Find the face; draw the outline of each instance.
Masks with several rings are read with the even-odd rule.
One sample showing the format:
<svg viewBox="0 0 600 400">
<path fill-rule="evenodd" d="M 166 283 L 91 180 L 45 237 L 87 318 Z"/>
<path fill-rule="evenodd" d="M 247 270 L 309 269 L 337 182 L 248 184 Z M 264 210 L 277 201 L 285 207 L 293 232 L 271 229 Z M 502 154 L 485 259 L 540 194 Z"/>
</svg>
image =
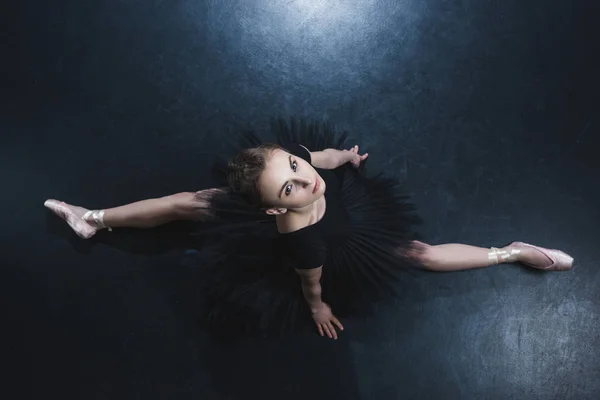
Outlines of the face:
<svg viewBox="0 0 600 400">
<path fill-rule="evenodd" d="M 266 167 L 262 174 L 259 182 L 262 196 L 264 202 L 272 207 L 266 211 L 270 214 L 279 214 L 287 211 L 287 209 L 301 209 L 310 205 L 320 198 L 325 192 L 326 186 L 324 181 L 310 164 L 303 159 L 295 156 L 282 150 L 274 150 L 271 154 L 267 162 Z"/>
</svg>

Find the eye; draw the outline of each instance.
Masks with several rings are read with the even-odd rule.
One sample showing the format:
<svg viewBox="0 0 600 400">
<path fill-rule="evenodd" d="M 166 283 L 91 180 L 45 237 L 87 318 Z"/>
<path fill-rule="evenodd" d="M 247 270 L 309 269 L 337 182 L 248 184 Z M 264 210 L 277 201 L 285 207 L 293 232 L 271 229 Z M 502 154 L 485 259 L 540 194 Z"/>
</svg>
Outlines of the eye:
<svg viewBox="0 0 600 400">
<path fill-rule="evenodd" d="M 296 172 L 297 168 L 297 162 L 295 161 L 293 161 L 291 167 L 294 172 Z"/>
<path fill-rule="evenodd" d="M 285 195 L 287 196 L 291 193 L 292 187 L 292 185 L 287 185 L 285 189 Z"/>
</svg>

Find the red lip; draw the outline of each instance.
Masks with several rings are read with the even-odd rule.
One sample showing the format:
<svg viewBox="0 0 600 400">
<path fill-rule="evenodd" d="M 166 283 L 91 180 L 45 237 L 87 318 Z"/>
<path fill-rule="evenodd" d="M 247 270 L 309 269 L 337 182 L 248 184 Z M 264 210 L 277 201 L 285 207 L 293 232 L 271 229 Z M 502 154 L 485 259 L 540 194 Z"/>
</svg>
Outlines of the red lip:
<svg viewBox="0 0 600 400">
<path fill-rule="evenodd" d="M 316 180 L 313 191 L 312 192 L 313 194 L 316 193 L 320 186 L 320 183 L 318 178 L 316 178 Z"/>
</svg>

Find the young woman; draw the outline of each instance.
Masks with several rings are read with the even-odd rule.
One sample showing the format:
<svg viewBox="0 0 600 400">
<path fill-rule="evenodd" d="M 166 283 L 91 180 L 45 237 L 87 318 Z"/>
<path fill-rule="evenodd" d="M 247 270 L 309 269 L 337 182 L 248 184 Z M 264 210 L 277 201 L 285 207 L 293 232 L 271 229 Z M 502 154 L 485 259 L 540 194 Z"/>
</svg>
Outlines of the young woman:
<svg viewBox="0 0 600 400">
<path fill-rule="evenodd" d="M 204 272 L 203 293 L 206 301 L 203 319 L 227 330 L 280 331 L 293 327 L 299 318 L 310 315 L 321 335 L 336 339 L 343 326 L 335 315 L 353 313 L 377 300 L 397 295 L 398 281 L 412 266 L 437 271 L 454 271 L 513 262 L 548 271 L 571 269 L 574 258 L 558 250 L 551 250 L 519 242 L 500 248 L 483 248 L 460 244 L 429 245 L 414 239 L 413 229 L 419 220 L 413 207 L 397 182 L 380 175 L 368 177 L 360 171 L 368 155 L 359 153 L 358 145 L 343 151 L 346 134 L 337 134 L 327 125 L 300 123 L 293 120 L 290 124 L 280 121 L 272 125 L 278 144 L 265 144 L 265 140 L 253 134 L 246 134 L 236 144 L 235 155 L 221 175 L 229 183 L 225 187 L 195 192 L 186 192 L 103 210 L 91 210 L 48 199 L 44 205 L 67 221 L 81 238 L 91 238 L 98 230 L 122 227 L 150 228 L 176 220 L 198 221 L 198 233 L 205 238 L 198 262 Z"/>
</svg>

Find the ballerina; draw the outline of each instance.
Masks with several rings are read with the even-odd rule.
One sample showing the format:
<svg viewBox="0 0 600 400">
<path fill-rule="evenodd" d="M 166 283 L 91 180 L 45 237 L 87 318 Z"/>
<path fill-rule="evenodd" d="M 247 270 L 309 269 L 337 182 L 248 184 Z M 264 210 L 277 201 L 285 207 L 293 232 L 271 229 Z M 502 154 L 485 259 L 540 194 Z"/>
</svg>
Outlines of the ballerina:
<svg viewBox="0 0 600 400">
<path fill-rule="evenodd" d="M 485 248 L 462 244 L 429 245 L 413 238 L 413 230 L 419 220 L 414 207 L 398 182 L 380 175 L 370 178 L 359 171 L 369 154 L 360 154 L 358 145 L 342 151 L 345 135 L 338 136 L 328 125 L 294 123 L 279 122 L 274 127 L 279 144 L 269 144 L 253 136 L 250 141 L 254 146 L 242 149 L 229 161 L 226 170 L 227 185 L 194 192 L 184 192 L 107 209 L 92 210 L 49 198 L 44 205 L 66 221 L 78 236 L 89 239 L 102 229 L 127 228 L 151 228 L 176 220 L 196 221 L 202 234 L 214 240 L 209 245 L 211 255 L 203 258 L 201 267 L 208 272 L 204 289 L 209 300 L 204 319 L 235 329 L 283 330 L 294 325 L 303 315 L 310 315 L 320 335 L 335 339 L 343 326 L 332 309 L 351 312 L 359 305 L 397 294 L 395 284 L 406 270 L 416 267 L 434 271 L 457 271 L 515 262 L 547 272 L 572 269 L 573 258 L 564 252 L 516 241 L 506 246 Z M 203 223 L 216 222 L 205 228 Z"/>
</svg>

